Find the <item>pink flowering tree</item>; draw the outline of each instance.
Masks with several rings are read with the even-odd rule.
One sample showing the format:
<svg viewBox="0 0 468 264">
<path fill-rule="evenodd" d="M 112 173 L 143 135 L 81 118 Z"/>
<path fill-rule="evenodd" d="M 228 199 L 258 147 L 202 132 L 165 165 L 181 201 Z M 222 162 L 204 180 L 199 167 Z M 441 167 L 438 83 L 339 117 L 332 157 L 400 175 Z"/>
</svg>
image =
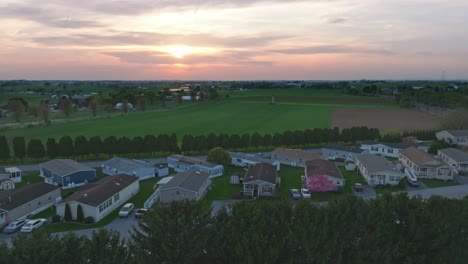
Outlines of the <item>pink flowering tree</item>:
<svg viewBox="0 0 468 264">
<path fill-rule="evenodd" d="M 312 192 L 324 192 L 333 191 L 337 190 L 337 186 L 334 182 L 324 175 L 313 175 L 315 176 L 310 176 L 308 177 L 306 187 Z"/>
</svg>

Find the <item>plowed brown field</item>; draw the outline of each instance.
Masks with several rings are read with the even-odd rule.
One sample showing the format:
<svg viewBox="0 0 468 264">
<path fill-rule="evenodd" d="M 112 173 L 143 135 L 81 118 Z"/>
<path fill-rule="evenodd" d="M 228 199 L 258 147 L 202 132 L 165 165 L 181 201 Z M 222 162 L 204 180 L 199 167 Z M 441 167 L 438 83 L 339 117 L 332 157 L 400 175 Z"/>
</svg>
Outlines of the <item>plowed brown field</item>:
<svg viewBox="0 0 468 264">
<path fill-rule="evenodd" d="M 333 108 L 331 120 L 331 127 L 348 128 L 355 126 L 366 126 L 370 128 L 378 128 L 381 132 L 398 130 L 401 131 L 426 130 L 435 129 L 439 126 L 441 118 L 426 113 L 414 110 L 394 108 L 366 108 L 344 107 Z"/>
</svg>

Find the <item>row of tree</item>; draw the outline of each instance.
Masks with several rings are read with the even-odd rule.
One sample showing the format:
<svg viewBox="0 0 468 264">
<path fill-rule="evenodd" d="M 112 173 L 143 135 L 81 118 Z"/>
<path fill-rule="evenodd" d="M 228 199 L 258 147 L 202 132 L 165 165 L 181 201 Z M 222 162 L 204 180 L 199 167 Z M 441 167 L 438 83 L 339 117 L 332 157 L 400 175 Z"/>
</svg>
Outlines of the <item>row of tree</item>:
<svg viewBox="0 0 468 264">
<path fill-rule="evenodd" d="M 451 109 L 458 107 L 468 108 L 468 88 L 458 89 L 450 88 L 428 87 L 416 90 L 414 89 L 409 89 L 405 91 L 396 97 L 397 102 L 403 107 L 411 107 L 415 103 L 421 103 L 434 106 L 438 106 Z"/>
<path fill-rule="evenodd" d="M 31 237 L 19 236 L 14 239 L 12 247 L 0 246 L 0 263 L 20 264 L 49 263 L 64 263 L 75 264 L 88 263 L 137 264 L 162 263 L 268 263 L 272 264 L 305 263 L 312 264 L 335 263 L 358 264 L 373 263 L 389 264 L 400 263 L 410 264 L 425 263 L 465 263 L 468 258 L 468 220 L 468 199 L 454 200 L 438 197 L 428 199 L 410 198 L 405 194 L 392 195 L 387 194 L 374 200 L 365 200 L 352 196 L 332 202 L 325 206 L 318 206 L 306 201 L 300 201 L 294 207 L 288 201 L 269 201 L 241 202 L 234 204 L 228 213 L 224 208 L 214 216 L 200 203 L 189 201 L 175 202 L 168 206 L 156 205 L 139 223 L 139 228 L 133 230 L 131 239 L 121 243 L 118 234 L 102 230 L 98 231 L 89 239 L 70 234 L 61 238 L 36 233 Z"/>
</svg>

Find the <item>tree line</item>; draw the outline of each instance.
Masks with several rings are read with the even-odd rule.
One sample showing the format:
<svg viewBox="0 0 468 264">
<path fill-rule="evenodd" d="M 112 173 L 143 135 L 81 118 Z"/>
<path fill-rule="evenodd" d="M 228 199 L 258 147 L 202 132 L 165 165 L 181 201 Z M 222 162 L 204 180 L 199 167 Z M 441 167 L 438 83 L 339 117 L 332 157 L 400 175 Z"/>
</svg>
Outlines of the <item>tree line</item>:
<svg viewBox="0 0 468 264">
<path fill-rule="evenodd" d="M 0 161 L 6 161 L 12 159 L 23 162 L 26 157 L 36 161 L 46 158 L 69 158 L 74 157 L 83 159 L 92 157 L 97 158 L 102 154 L 111 156 L 116 155 L 127 156 L 149 155 L 153 156 L 157 153 L 164 154 L 183 153 L 187 154 L 204 153 L 216 147 L 237 151 L 248 150 L 270 149 L 276 147 L 301 147 L 319 145 L 331 143 L 347 143 L 354 144 L 359 141 L 368 140 L 380 140 L 384 142 L 402 142 L 402 137 L 415 136 L 421 140 L 435 140 L 435 131 L 418 131 L 398 133 L 388 133 L 381 136 L 379 130 L 374 128 L 360 127 L 346 128 L 341 130 L 336 128 L 320 128 L 261 134 L 260 133 L 229 134 L 223 133 L 194 136 L 190 134 L 185 134 L 179 146 L 176 133 L 168 134 L 137 136 L 132 138 L 125 136 L 120 137 L 110 136 L 102 138 L 98 136 L 89 137 L 81 136 L 74 137 L 64 136 L 59 139 L 49 138 L 44 142 L 39 139 L 32 139 L 28 141 L 22 136 L 14 137 L 11 142 L 12 148 L 6 136 L 0 136 Z"/>
<path fill-rule="evenodd" d="M 468 221 L 468 199 L 457 200 L 435 197 L 425 200 L 418 197 L 410 198 L 405 194 L 386 194 L 374 200 L 365 200 L 353 196 L 335 201 L 323 206 L 318 206 L 306 201 L 299 201 L 294 207 L 287 201 L 272 201 L 240 202 L 232 205 L 229 211 L 222 209 L 213 216 L 200 202 L 188 201 L 175 202 L 168 206 L 157 204 L 139 223 L 139 228 L 132 231 L 131 238 L 122 242 L 117 233 L 104 230 L 96 231 L 91 238 L 79 237 L 71 233 L 61 238 L 38 232 L 29 237 L 21 235 L 14 238 L 11 248 L 0 246 L 0 262 L 13 264 L 58 263 L 80 264 L 85 263 L 129 263 L 147 264 L 152 263 L 269 263 L 273 264 L 304 263 L 312 264 L 335 263 L 357 264 L 376 263 L 386 264 L 403 263 L 407 264 L 430 263 L 465 263 L 468 258 Z"/>
</svg>

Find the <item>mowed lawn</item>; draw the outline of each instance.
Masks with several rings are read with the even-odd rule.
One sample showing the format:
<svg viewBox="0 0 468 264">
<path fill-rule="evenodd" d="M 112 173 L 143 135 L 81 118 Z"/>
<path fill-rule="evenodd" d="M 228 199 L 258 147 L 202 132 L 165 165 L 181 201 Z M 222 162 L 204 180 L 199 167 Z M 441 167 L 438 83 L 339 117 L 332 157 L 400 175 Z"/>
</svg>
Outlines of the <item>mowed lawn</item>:
<svg viewBox="0 0 468 264">
<path fill-rule="evenodd" d="M 70 121 L 65 123 L 7 130 L 3 132 L 10 139 L 15 136 L 23 136 L 28 139 L 32 138 L 45 139 L 49 137 L 59 138 L 65 135 L 74 137 L 79 135 L 92 136 L 143 136 L 147 134 L 176 133 L 180 142 L 183 135 L 189 133 L 193 135 L 206 135 L 211 132 L 218 133 L 237 134 L 258 132 L 267 133 L 282 132 L 288 130 L 303 130 L 309 128 L 322 128 L 329 127 L 332 107 L 309 105 L 295 105 L 260 103 L 246 103 L 230 101 L 223 101 L 216 103 L 211 102 L 203 103 L 184 102 L 182 106 L 165 111 L 137 112 L 131 112 L 125 115 L 89 120 Z"/>
<path fill-rule="evenodd" d="M 343 93 L 338 90 L 324 89 L 292 88 L 286 89 L 256 89 L 240 91 L 235 91 L 223 92 L 230 95 L 235 97 L 250 96 L 277 96 L 300 97 L 307 97 L 330 98 L 360 98 L 360 96 L 356 96 L 348 94 Z"/>
</svg>

